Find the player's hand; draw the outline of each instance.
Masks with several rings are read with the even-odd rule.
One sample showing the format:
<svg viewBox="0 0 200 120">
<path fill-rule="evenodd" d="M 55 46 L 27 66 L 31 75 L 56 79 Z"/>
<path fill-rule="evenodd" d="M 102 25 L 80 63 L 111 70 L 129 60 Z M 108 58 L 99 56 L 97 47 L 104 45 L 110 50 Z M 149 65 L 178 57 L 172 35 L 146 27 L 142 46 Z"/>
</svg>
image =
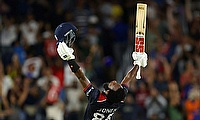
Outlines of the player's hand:
<svg viewBox="0 0 200 120">
<path fill-rule="evenodd" d="M 66 61 L 73 59 L 75 59 L 75 56 L 73 54 L 74 50 L 66 45 L 64 42 L 59 42 L 58 44 L 57 51 L 59 55 L 63 60 L 68 60 Z"/>
<path fill-rule="evenodd" d="M 141 72 L 140 68 L 141 70 L 140 66 L 145 67 L 147 66 L 147 59 L 148 61 L 147 55 L 144 51 L 143 53 L 137 52 L 133 52 L 132 55 L 132 57 L 134 61 L 134 65 L 138 65 L 139 67 L 139 68 L 136 75 L 136 79 L 141 79 L 140 70 Z"/>
<path fill-rule="evenodd" d="M 145 52 L 139 53 L 141 52 L 133 52 L 132 55 L 132 57 L 134 61 L 134 65 L 137 65 L 142 67 L 146 67 L 147 65 L 147 59 L 148 61 L 147 54 Z"/>
</svg>

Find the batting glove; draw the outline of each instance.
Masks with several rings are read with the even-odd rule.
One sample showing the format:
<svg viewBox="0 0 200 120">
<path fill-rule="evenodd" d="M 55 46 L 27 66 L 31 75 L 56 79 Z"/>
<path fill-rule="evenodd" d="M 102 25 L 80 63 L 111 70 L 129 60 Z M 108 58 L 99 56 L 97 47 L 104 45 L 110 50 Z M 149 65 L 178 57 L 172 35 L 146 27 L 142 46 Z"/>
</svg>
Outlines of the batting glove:
<svg viewBox="0 0 200 120">
<path fill-rule="evenodd" d="M 141 67 L 146 67 L 147 65 L 147 59 L 148 61 L 147 54 L 145 52 L 139 53 L 141 52 L 133 52 L 132 55 L 132 57 L 134 61 L 134 65 L 143 66 Z"/>
<path fill-rule="evenodd" d="M 57 51 L 59 55 L 63 60 L 68 60 L 66 61 L 73 59 L 75 59 L 75 56 L 73 54 L 74 50 L 66 45 L 64 42 L 59 42 L 58 44 Z"/>
</svg>

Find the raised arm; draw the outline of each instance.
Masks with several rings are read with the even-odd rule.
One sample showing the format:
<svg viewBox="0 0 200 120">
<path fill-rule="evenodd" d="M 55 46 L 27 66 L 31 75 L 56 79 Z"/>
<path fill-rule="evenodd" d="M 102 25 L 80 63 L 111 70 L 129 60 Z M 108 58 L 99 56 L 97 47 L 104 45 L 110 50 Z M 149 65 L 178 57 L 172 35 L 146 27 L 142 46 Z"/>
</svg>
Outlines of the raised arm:
<svg viewBox="0 0 200 120">
<path fill-rule="evenodd" d="M 136 79 L 136 76 L 138 71 L 140 67 L 146 67 L 147 65 L 147 59 L 148 61 L 147 56 L 147 55 L 144 51 L 144 53 L 133 52 L 132 55 L 134 62 L 134 67 L 129 71 L 121 82 L 121 84 L 125 84 L 125 85 L 129 86 L 129 84 L 131 81 Z"/>
<path fill-rule="evenodd" d="M 55 38 L 57 41 L 57 51 L 59 55 L 63 60 L 67 61 L 68 64 L 72 71 L 73 72 L 75 73 L 76 77 L 77 77 L 84 88 L 88 86 L 90 83 L 90 82 L 85 75 L 82 70 L 76 62 L 75 60 L 75 56 L 73 54 L 74 50 L 71 47 L 74 42 L 76 38 L 76 31 L 78 31 L 78 29 L 73 24 L 68 22 L 64 22 L 57 26 L 54 33 Z"/>
<path fill-rule="evenodd" d="M 83 72 L 81 68 L 79 68 L 75 73 L 76 77 L 78 78 L 80 82 L 84 89 L 85 88 L 90 84 L 90 82 Z"/>
<path fill-rule="evenodd" d="M 66 60 L 69 65 L 69 66 L 76 76 L 79 80 L 80 82 L 84 89 L 86 87 L 90 84 L 90 82 L 87 77 L 86 77 L 84 73 L 80 67 L 76 62 L 75 60 L 75 56 L 73 54 L 74 50 L 66 45 L 64 42 L 59 42 L 58 44 L 57 51 L 60 57 L 64 60 Z"/>
<path fill-rule="evenodd" d="M 121 82 L 121 84 L 125 84 L 125 85 L 129 86 L 129 84 L 131 81 L 136 79 L 135 76 L 136 78 L 136 74 L 139 68 L 139 66 L 137 65 L 133 67 L 126 75 Z"/>
</svg>

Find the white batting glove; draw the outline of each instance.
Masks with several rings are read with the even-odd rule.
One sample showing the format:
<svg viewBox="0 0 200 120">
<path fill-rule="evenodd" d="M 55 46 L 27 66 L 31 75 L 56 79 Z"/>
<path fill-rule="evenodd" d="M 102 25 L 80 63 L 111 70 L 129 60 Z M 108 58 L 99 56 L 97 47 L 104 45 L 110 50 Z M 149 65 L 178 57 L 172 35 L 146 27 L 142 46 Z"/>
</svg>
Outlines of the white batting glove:
<svg viewBox="0 0 200 120">
<path fill-rule="evenodd" d="M 74 50 L 66 45 L 64 42 L 59 42 L 57 49 L 57 51 L 59 55 L 63 60 L 68 60 L 66 61 L 73 59 L 75 59 L 75 56 L 73 54 Z"/>
<path fill-rule="evenodd" d="M 142 67 L 146 67 L 147 65 L 147 59 L 148 61 L 147 55 L 144 51 L 143 53 L 137 52 L 133 52 L 132 55 L 132 57 L 134 61 L 134 65 L 137 65 Z"/>
<path fill-rule="evenodd" d="M 143 53 L 137 52 L 133 52 L 132 55 L 134 61 L 134 65 L 138 65 L 139 67 L 139 68 L 136 75 L 136 79 L 141 79 L 141 75 L 140 74 L 141 70 L 140 66 L 145 67 L 147 66 L 147 59 L 148 61 L 147 55 L 144 51 Z"/>
</svg>

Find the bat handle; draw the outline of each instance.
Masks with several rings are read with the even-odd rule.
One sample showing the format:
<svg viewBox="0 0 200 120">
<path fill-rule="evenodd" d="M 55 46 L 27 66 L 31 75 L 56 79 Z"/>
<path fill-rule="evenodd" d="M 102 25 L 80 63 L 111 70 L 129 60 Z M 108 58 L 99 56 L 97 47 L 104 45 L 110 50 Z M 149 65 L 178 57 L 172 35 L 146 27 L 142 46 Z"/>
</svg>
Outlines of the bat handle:
<svg viewBox="0 0 200 120">
<path fill-rule="evenodd" d="M 141 70 L 140 66 L 139 68 L 136 75 L 136 79 L 141 79 L 141 75 L 140 74 Z"/>
</svg>

